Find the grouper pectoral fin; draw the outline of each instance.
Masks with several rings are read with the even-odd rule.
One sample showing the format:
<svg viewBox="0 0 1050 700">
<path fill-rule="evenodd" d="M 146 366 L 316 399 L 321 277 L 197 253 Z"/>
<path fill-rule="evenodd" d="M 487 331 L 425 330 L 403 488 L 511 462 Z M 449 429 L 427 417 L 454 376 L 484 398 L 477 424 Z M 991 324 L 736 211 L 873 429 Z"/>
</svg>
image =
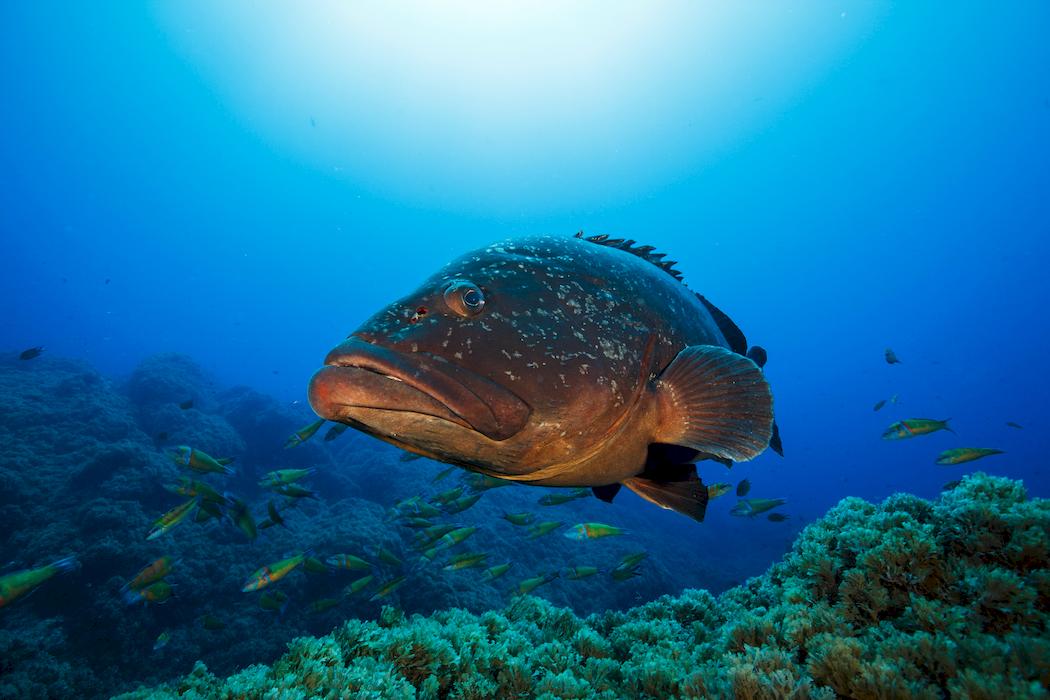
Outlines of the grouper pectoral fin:
<svg viewBox="0 0 1050 700">
<path fill-rule="evenodd" d="M 663 508 L 673 510 L 699 521 L 704 519 L 709 496 L 706 487 L 697 475 L 695 465 L 670 465 L 656 469 L 648 469 L 639 476 L 626 479 L 623 484 L 642 498 Z"/>
<path fill-rule="evenodd" d="M 682 445 L 717 458 L 735 461 L 745 461 L 757 456 L 769 445 L 772 435 L 773 413 L 771 390 L 760 369 L 752 360 L 720 346 L 698 345 L 684 348 L 655 381 L 658 411 L 654 442 Z"/>
</svg>

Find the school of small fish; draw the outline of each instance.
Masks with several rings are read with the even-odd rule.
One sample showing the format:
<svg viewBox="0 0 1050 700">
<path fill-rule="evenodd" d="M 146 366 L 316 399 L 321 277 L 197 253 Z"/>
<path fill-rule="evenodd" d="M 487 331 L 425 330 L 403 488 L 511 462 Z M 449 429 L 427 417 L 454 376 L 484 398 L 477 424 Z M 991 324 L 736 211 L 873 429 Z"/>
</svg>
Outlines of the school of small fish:
<svg viewBox="0 0 1050 700">
<path fill-rule="evenodd" d="M 950 419 L 906 418 L 890 424 L 882 433 L 882 439 L 889 441 L 900 441 L 938 432 L 945 431 L 954 435 L 955 431 L 949 425 Z M 1000 449 L 977 447 L 959 447 L 942 451 L 934 460 L 937 465 L 951 466 L 970 462 L 990 456 L 1005 453 Z M 899 396 L 895 394 L 889 399 L 878 400 L 872 409 L 877 412 L 889 403 L 897 405 Z M 902 363 L 891 348 L 886 348 L 884 355 L 887 363 L 892 365 Z M 1023 429 L 1022 425 L 1008 420 L 1004 425 L 1016 429 Z M 942 490 L 951 490 L 958 482 L 949 482 Z"/>
</svg>

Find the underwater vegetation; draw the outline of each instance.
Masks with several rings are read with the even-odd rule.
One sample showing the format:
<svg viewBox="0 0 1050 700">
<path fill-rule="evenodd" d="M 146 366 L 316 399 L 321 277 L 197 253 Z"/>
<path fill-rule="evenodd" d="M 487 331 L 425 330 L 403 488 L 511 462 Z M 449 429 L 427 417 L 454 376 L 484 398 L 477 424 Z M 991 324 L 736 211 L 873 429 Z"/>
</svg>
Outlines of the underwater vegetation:
<svg viewBox="0 0 1050 700">
<path fill-rule="evenodd" d="M 475 614 L 457 609 L 410 617 L 394 607 L 384 607 L 377 621 L 350 620 L 326 637 L 296 639 L 272 666 L 255 665 L 222 680 L 200 663 L 182 681 L 121 696 L 126 700 L 268 697 L 480 698 L 499 697 L 578 698 L 878 698 L 1050 698 L 1050 500 L 1029 498 L 1020 482 L 976 473 L 933 502 L 899 493 L 877 505 L 846 497 L 823 518 L 805 527 L 785 558 L 763 574 L 716 597 L 703 590 L 690 590 L 626 610 L 600 613 L 584 618 L 532 596 L 520 596 L 501 610 Z"/>
</svg>

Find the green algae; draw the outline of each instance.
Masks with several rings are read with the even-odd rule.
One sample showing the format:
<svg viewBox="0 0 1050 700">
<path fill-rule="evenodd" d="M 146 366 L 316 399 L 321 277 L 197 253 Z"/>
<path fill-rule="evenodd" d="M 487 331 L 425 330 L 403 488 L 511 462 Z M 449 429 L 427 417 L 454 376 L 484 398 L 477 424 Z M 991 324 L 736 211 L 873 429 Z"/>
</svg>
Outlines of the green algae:
<svg viewBox="0 0 1050 700">
<path fill-rule="evenodd" d="M 612 611 L 583 618 L 532 596 L 518 598 L 503 610 L 476 615 L 456 609 L 407 618 L 395 608 L 385 608 L 377 621 L 350 620 L 325 638 L 297 638 L 271 667 L 255 665 L 225 679 L 214 677 L 201 662 L 181 681 L 120 696 L 126 700 L 174 698 L 616 698 L 861 698 L 1050 698 L 1050 637 L 1047 626 L 1050 603 L 1050 500 L 1028 498 L 1021 483 L 977 473 L 934 502 L 899 493 L 878 506 L 850 497 L 801 532 L 791 551 L 764 574 L 715 598 L 703 590 L 688 590 L 624 611 Z"/>
</svg>

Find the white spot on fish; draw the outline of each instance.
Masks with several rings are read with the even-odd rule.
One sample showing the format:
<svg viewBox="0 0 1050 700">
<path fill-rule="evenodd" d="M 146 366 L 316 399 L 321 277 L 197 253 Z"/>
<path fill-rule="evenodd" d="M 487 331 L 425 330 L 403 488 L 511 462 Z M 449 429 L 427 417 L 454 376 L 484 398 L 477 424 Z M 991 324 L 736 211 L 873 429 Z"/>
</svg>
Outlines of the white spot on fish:
<svg viewBox="0 0 1050 700">
<path fill-rule="evenodd" d="M 627 348 L 622 342 L 603 338 L 598 341 L 599 346 L 602 350 L 604 355 L 610 359 L 621 360 L 624 358 L 627 352 Z"/>
</svg>

